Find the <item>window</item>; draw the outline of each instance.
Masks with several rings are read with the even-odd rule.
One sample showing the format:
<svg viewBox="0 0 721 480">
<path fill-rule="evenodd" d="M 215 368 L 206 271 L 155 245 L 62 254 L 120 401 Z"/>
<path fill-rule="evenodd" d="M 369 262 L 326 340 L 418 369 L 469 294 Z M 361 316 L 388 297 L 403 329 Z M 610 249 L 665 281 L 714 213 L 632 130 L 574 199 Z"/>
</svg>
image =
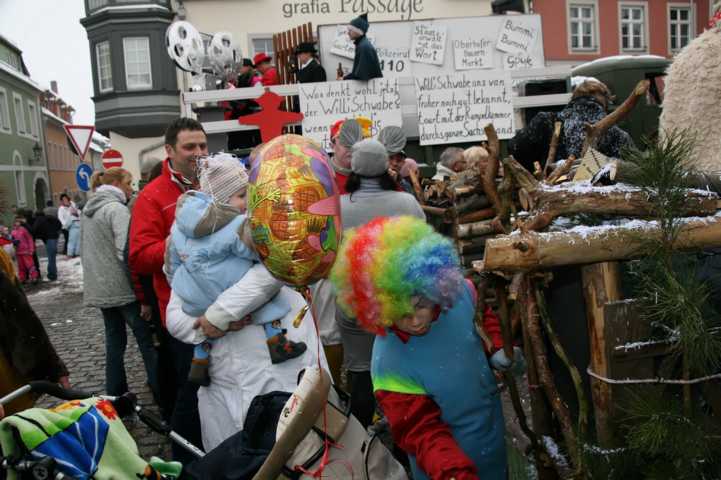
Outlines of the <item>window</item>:
<svg viewBox="0 0 721 480">
<path fill-rule="evenodd" d="M 253 52 L 252 53 L 253 56 L 259 53 L 265 52 L 267 55 L 272 56 L 274 55 L 273 43 L 272 36 L 270 37 L 259 37 L 251 39 Z"/>
<path fill-rule="evenodd" d="M 689 6 L 673 6 L 669 5 L 669 48 L 670 52 L 678 52 L 688 44 L 694 35 L 693 29 L 694 23 L 693 9 Z"/>
<path fill-rule="evenodd" d="M 646 18 L 645 5 L 640 5 L 636 4 L 630 5 L 625 5 L 621 4 L 620 9 L 621 49 L 625 51 L 646 51 Z"/>
<path fill-rule="evenodd" d="M 18 206 L 24 206 L 26 203 L 26 196 L 24 180 L 24 174 L 21 156 L 16 150 L 13 155 L 13 163 L 16 168 L 14 172 L 14 181 L 15 185 L 16 195 Z"/>
<path fill-rule="evenodd" d="M 570 3 L 568 12 L 570 39 L 570 46 L 572 51 L 582 51 L 595 50 L 598 48 L 597 35 L 597 30 L 596 7 L 595 3 Z"/>
<path fill-rule="evenodd" d="M 126 85 L 128 90 L 150 89 L 152 86 L 151 67 L 149 41 L 149 37 L 128 37 L 123 39 L 125 66 Z"/>
<path fill-rule="evenodd" d="M 38 131 L 38 125 L 37 112 L 36 105 L 30 101 L 28 101 L 28 112 L 29 123 L 27 124 L 29 127 L 29 133 L 32 137 L 37 138 L 39 134 Z"/>
<path fill-rule="evenodd" d="M 11 131 L 11 124 L 8 99 L 7 92 L 4 88 L 0 87 L 0 130 L 10 133 Z"/>
<path fill-rule="evenodd" d="M 99 92 L 103 93 L 113 90 L 112 73 L 110 50 L 110 46 L 108 41 L 104 41 L 96 44 L 96 60 L 98 79 L 98 84 Z"/>
<path fill-rule="evenodd" d="M 19 135 L 26 134 L 27 130 L 25 122 L 25 117 L 22 98 L 19 94 L 15 93 L 13 94 L 14 106 L 14 111 L 16 123 L 16 129 Z"/>
</svg>

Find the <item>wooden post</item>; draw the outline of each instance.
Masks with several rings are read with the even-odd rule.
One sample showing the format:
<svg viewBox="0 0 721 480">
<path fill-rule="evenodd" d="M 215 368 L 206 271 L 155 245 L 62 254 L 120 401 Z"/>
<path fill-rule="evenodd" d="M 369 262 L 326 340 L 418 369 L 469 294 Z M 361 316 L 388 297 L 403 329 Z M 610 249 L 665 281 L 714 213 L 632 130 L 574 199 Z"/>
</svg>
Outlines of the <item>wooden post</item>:
<svg viewBox="0 0 721 480">
<path fill-rule="evenodd" d="M 553 436 L 553 426 L 550 406 L 546 398 L 540 385 L 533 351 L 526 323 L 521 321 L 521 325 L 523 337 L 524 354 L 527 366 L 527 378 L 531 409 L 532 422 L 533 430 L 537 436 Z M 558 480 L 560 477 L 554 468 L 550 465 L 537 464 L 536 465 L 539 480 Z M 516 304 L 517 309 L 523 309 L 523 305 Z"/>
<path fill-rule="evenodd" d="M 586 306 L 591 355 L 590 362 L 590 369 L 601 376 L 609 377 L 610 369 L 607 342 L 613 339 L 605 339 L 605 307 L 608 302 L 621 300 L 620 281 L 620 271 L 618 262 L 605 262 L 582 266 L 582 279 L 584 295 Z M 591 377 L 591 387 L 594 409 L 597 440 L 601 447 L 610 447 L 613 443 L 613 433 L 611 423 L 612 394 L 610 385 Z"/>
</svg>

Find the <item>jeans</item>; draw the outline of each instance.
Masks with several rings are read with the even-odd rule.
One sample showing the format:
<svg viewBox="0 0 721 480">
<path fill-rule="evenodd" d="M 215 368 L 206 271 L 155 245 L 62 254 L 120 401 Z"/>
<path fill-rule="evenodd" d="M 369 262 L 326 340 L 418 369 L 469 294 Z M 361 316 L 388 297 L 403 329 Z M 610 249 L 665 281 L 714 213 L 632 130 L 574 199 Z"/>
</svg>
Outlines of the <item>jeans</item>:
<svg viewBox="0 0 721 480">
<path fill-rule="evenodd" d="M 48 271 L 47 275 L 49 280 L 57 280 L 57 271 L 56 260 L 58 239 L 48 239 L 45 243 L 46 250 L 48 261 L 47 269 Z"/>
<path fill-rule="evenodd" d="M 118 307 L 105 308 L 101 309 L 105 325 L 106 351 L 106 386 L 107 394 L 114 396 L 120 396 L 128 391 L 124 362 L 124 358 L 127 342 L 126 324 L 131 328 L 136 339 L 145 367 L 148 384 L 154 393 L 158 391 L 158 355 L 153 346 L 149 325 L 140 316 L 140 309 L 138 301 Z"/>
<path fill-rule="evenodd" d="M 64 240 L 63 245 L 62 253 L 63 255 L 67 255 L 67 251 L 69 240 L 69 233 L 68 229 L 63 228 L 61 231 Z"/>
<path fill-rule="evenodd" d="M 69 236 L 67 252 L 67 256 L 74 257 L 80 255 L 80 221 L 75 221 L 70 224 L 69 230 Z"/>
<path fill-rule="evenodd" d="M 183 343 L 171 336 L 169 344 L 175 361 L 176 379 L 178 388 L 171 420 L 171 428 L 177 433 L 194 445 L 202 449 L 202 441 L 197 394 L 199 386 L 188 381 L 188 376 L 194 349 L 193 345 Z M 181 462 L 185 465 L 196 459 L 194 455 L 175 443 L 172 443 L 171 448 L 173 460 Z"/>
</svg>

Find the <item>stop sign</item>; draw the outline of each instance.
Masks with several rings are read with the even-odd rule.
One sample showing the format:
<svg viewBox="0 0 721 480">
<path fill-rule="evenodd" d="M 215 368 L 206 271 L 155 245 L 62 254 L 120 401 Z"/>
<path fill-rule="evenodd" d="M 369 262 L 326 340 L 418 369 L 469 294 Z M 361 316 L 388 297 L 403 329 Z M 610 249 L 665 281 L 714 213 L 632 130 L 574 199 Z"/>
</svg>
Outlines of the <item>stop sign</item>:
<svg viewBox="0 0 721 480">
<path fill-rule="evenodd" d="M 105 169 L 122 166 L 123 162 L 122 154 L 118 151 L 113 149 L 108 149 L 103 153 L 102 158 L 102 162 Z"/>
</svg>

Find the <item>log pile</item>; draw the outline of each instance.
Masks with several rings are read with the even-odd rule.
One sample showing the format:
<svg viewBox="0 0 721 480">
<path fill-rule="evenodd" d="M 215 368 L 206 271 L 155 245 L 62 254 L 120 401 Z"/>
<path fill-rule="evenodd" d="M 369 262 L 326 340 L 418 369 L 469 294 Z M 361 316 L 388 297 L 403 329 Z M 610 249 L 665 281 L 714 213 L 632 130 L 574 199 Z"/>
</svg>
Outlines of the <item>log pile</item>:
<svg viewBox="0 0 721 480">
<path fill-rule="evenodd" d="M 501 187 L 497 178 L 500 163 L 499 158 L 500 144 L 495 130 L 491 124 L 485 128 L 488 141 L 489 158 L 485 169 L 481 170 L 480 165 L 465 171 L 453 177 L 442 181 L 424 180 L 422 197 L 423 209 L 427 216 L 434 218 L 445 226 L 444 230 L 453 238 L 464 269 L 471 269 L 474 261 L 482 260 L 486 241 L 505 230 L 498 220 L 502 202 L 499 192 Z"/>
<path fill-rule="evenodd" d="M 577 160 L 574 156 L 553 165 L 562 125 L 556 123 L 551 139 L 548 157 L 538 161 L 534 172 L 529 172 L 511 157 L 500 160 L 498 140 L 492 125 L 486 127 L 490 160 L 483 170 L 470 170 L 444 182 L 424 182 L 423 200 L 425 213 L 444 222 L 457 247 L 463 265 L 482 275 L 482 283 L 494 273 L 494 306 L 500 315 L 505 337 L 517 336 L 515 326 L 521 331 L 528 365 L 528 382 L 541 388 L 531 392 L 532 428 L 527 425 L 522 411 L 517 411 L 520 424 L 533 446 L 540 479 L 580 477 L 584 469 L 584 456 L 578 447 L 585 437 L 588 417 L 580 373 L 565 357 L 565 353 L 548 320 L 542 290 L 544 271 L 560 266 L 581 264 L 592 354 L 591 367 L 603 375 L 607 369 L 602 352 L 606 350 L 603 333 L 608 302 L 621 300 L 617 285 L 618 265 L 612 262 L 641 256 L 647 240 L 662 235 L 662 229 L 654 219 L 658 202 L 652 191 L 628 185 L 600 186 L 572 181 Z M 687 189 L 675 246 L 681 249 L 700 249 L 721 246 L 721 201 L 716 193 L 701 190 Z M 561 400 L 548 365 L 546 338 L 571 375 L 581 409 L 577 419 L 572 418 L 566 404 Z M 594 125 L 586 125 L 586 139 L 581 156 L 595 146 L 605 131 L 628 115 L 650 85 L 642 80 L 627 100 L 613 113 Z M 597 440 L 603 445 L 609 435 L 605 432 L 610 394 L 609 386 L 592 381 Z M 556 420 L 570 461 L 565 472 L 557 462 L 550 461 L 547 449 L 538 442 L 539 435 L 550 435 Z M 505 378 L 511 397 L 517 397 L 515 384 Z M 592 218 L 593 225 L 583 223 Z"/>
</svg>

